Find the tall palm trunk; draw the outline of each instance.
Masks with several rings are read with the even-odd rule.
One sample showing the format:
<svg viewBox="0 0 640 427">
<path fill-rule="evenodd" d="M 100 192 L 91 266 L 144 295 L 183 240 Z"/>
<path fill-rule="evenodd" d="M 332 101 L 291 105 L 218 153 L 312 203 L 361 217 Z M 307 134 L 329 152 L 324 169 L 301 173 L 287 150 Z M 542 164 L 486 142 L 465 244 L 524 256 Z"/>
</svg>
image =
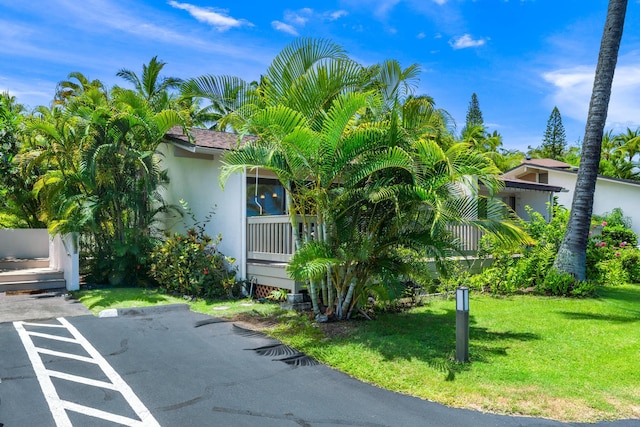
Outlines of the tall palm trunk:
<svg viewBox="0 0 640 427">
<path fill-rule="evenodd" d="M 610 0 L 602 39 L 599 54 L 591 100 L 589 108 L 581 158 L 567 231 L 562 242 L 554 265 L 558 270 L 572 274 L 578 280 L 586 280 L 586 250 L 595 189 L 600 159 L 603 134 L 611 91 L 612 84 L 624 23 L 627 5 L 627 0 Z"/>
</svg>

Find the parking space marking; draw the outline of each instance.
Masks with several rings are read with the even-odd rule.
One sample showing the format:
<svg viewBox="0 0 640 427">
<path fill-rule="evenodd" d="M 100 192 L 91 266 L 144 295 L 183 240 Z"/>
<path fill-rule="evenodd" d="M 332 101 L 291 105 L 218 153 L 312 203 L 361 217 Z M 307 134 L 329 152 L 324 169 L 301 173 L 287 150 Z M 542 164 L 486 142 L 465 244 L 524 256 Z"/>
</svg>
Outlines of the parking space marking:
<svg viewBox="0 0 640 427">
<path fill-rule="evenodd" d="M 159 424 L 129 386 L 79 331 L 64 318 L 58 318 L 60 325 L 45 324 L 26 322 L 13 322 L 14 326 L 18 333 L 26 350 L 54 419 L 57 427 L 73 427 L 66 411 L 71 411 L 132 427 L 159 427 Z M 56 390 L 51 378 L 56 378 L 120 392 L 124 398 L 139 418 L 138 420 L 115 414 L 61 399 Z M 99 381 L 67 373 L 46 369 L 39 354 L 45 354 L 63 358 L 68 358 L 98 365 L 102 370 L 110 382 Z M 35 346 L 31 337 L 38 337 L 52 340 L 78 344 L 91 357 L 56 351 Z M 67 330 L 74 338 L 69 338 L 27 330 L 24 326 L 51 328 L 61 328 Z"/>
</svg>

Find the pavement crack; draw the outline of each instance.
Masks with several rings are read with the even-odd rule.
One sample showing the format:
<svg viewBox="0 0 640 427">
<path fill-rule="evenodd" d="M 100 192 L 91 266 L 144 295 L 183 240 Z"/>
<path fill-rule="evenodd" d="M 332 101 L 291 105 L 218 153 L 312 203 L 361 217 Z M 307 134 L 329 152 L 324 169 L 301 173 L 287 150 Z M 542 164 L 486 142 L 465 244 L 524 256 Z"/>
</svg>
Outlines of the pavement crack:
<svg viewBox="0 0 640 427">
<path fill-rule="evenodd" d="M 193 405 L 202 401 L 208 399 L 212 396 L 212 391 L 211 387 L 205 387 L 205 394 L 186 401 L 177 403 L 172 405 L 165 406 L 157 408 L 157 410 L 162 411 L 170 411 L 184 408 L 185 407 Z"/>
</svg>

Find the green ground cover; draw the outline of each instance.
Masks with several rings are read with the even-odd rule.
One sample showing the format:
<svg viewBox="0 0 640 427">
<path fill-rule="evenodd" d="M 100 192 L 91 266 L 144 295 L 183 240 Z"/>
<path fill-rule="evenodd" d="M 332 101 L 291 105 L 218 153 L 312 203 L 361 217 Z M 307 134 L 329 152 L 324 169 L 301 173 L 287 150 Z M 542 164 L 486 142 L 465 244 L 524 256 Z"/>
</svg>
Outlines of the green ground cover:
<svg viewBox="0 0 640 427">
<path fill-rule="evenodd" d="M 593 421 L 605 419 L 640 418 L 640 378 L 636 369 L 640 352 L 640 285 L 623 285 L 600 289 L 599 298 L 585 299 L 550 298 L 525 295 L 497 298 L 484 295 L 471 295 L 470 364 L 455 363 L 455 303 L 451 300 L 436 299 L 406 312 L 380 315 L 375 321 L 354 321 L 315 325 L 306 316 L 282 312 L 274 304 L 251 304 L 247 302 L 194 302 L 191 309 L 216 316 L 234 317 L 241 313 L 244 320 L 252 316 L 259 322 L 268 318 L 272 323 L 267 332 L 326 364 L 362 380 L 385 388 L 454 406 L 503 413 L 545 417 L 569 421 Z M 79 293 L 79 299 L 93 310 L 134 305 L 180 302 L 185 300 L 142 290 L 104 289 Z"/>
</svg>

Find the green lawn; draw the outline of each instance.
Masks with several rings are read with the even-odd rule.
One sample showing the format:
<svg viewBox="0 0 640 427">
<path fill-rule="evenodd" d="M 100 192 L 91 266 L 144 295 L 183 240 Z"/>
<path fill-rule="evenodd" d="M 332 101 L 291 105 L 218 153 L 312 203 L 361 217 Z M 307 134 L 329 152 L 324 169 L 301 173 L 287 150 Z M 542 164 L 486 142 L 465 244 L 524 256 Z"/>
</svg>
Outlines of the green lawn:
<svg viewBox="0 0 640 427">
<path fill-rule="evenodd" d="M 598 299 L 568 299 L 522 296 L 503 298 L 475 295 L 471 297 L 470 364 L 455 364 L 455 303 L 451 300 L 434 300 L 424 306 L 399 314 L 386 314 L 373 321 L 355 321 L 318 328 L 310 323 L 306 316 L 284 315 L 271 304 L 243 306 L 241 302 L 195 303 L 192 309 L 217 316 L 230 316 L 243 310 L 262 316 L 270 314 L 279 318 L 278 326 L 269 330 L 271 334 L 323 362 L 359 379 L 390 389 L 455 406 L 502 413 L 545 417 L 568 421 L 590 421 L 621 418 L 640 418 L 640 377 L 637 366 L 640 361 L 640 285 L 627 285 L 602 290 Z M 112 302 L 107 290 L 82 293 L 80 299 L 91 308 L 109 306 Z M 134 289 L 130 295 L 134 304 L 184 301 Z M 113 298 L 114 306 L 123 306 L 125 297 Z"/>
</svg>

